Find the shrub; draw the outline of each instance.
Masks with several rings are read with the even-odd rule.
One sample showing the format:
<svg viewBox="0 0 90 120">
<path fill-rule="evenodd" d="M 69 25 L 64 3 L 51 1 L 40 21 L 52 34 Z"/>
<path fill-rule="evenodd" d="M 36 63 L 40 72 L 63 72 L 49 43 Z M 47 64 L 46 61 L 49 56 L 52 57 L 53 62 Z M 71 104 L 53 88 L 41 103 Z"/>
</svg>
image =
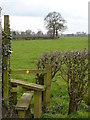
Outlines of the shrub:
<svg viewBox="0 0 90 120">
<path fill-rule="evenodd" d="M 48 64 L 52 67 L 51 68 L 52 73 L 51 71 L 52 80 L 54 78 L 56 74 L 60 75 L 66 82 L 67 83 L 67 87 L 69 98 L 69 103 L 68 114 L 73 113 L 71 112 L 76 112 L 78 110 L 78 106 L 81 102 L 83 98 L 83 97 L 87 91 L 88 81 L 88 51 L 86 50 L 82 50 L 80 51 L 67 51 L 62 53 L 62 52 L 57 51 L 49 54 L 47 53 L 42 56 L 38 61 L 37 64 L 37 68 L 40 69 L 44 69 L 46 64 Z M 43 84 L 44 79 L 44 75 L 42 74 L 37 74 L 37 77 L 36 82 L 40 82 L 38 83 Z"/>
</svg>

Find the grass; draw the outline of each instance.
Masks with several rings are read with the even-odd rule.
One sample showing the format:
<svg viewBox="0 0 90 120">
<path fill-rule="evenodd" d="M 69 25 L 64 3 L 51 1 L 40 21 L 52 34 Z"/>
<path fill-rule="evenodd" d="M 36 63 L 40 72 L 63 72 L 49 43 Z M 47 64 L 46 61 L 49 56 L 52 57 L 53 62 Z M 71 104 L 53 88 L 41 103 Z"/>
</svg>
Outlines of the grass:
<svg viewBox="0 0 90 120">
<path fill-rule="evenodd" d="M 60 38 L 56 40 L 15 40 L 17 41 L 13 40 L 12 43 L 12 48 L 13 54 L 11 56 L 11 69 L 35 69 L 38 58 L 40 58 L 44 53 L 48 52 L 52 52 L 57 50 L 62 52 L 68 50 L 77 50 L 88 49 L 88 38 L 86 37 L 73 37 L 75 38 L 70 37 L 66 38 Z M 42 115 L 42 118 L 67 118 L 70 116 L 67 116 L 68 108 L 68 101 L 69 99 L 67 91 L 65 82 L 59 77 L 55 77 L 57 78 L 53 78 L 58 80 L 57 83 L 53 82 L 52 83 L 51 92 L 51 96 L 50 113 L 46 113 Z M 78 118 L 82 118 L 82 116 L 87 117 L 87 109 L 85 109 L 86 104 L 84 103 L 82 103 L 82 107 L 81 105 L 80 109 L 77 114 L 73 115 L 75 114 L 70 115 L 71 118 L 77 117 Z M 35 82 L 34 79 L 35 76 L 26 75 L 20 74 L 22 75 L 11 75 L 12 78 L 19 79 L 32 82 Z M 83 111 L 86 114 L 84 115 L 83 116 Z"/>
<path fill-rule="evenodd" d="M 87 37 L 73 38 L 69 37 L 71 38 L 62 38 L 55 40 L 23 40 L 13 41 L 12 43 L 12 47 L 13 53 L 11 57 L 12 64 L 11 67 L 15 69 L 22 68 L 35 68 L 36 66 L 37 59 L 41 57 L 44 53 L 48 52 L 52 52 L 57 50 L 61 51 L 72 50 L 79 50 L 83 49 L 88 48 L 88 39 Z"/>
</svg>

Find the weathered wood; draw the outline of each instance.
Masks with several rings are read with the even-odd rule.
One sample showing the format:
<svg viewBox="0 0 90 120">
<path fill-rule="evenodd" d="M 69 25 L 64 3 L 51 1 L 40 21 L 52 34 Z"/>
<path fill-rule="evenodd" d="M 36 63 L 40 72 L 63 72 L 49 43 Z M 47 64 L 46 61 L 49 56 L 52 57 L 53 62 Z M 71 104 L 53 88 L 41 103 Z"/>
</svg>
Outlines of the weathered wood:
<svg viewBox="0 0 90 120">
<path fill-rule="evenodd" d="M 19 92 L 23 91 L 23 88 L 19 86 L 15 87 L 12 87 L 11 89 L 11 93 Z"/>
<path fill-rule="evenodd" d="M 3 98 L 5 101 L 8 107 L 9 105 L 9 79 L 8 72 L 9 68 L 8 63 L 8 54 L 7 56 L 3 56 L 2 62 L 3 60 L 3 67 L 5 67 L 3 71 L 2 77 L 3 83 Z M 10 34 L 9 31 L 9 16 L 8 15 L 4 15 L 4 31 L 6 34 Z M 8 45 L 8 41 L 9 42 L 6 37 L 5 39 L 4 37 L 3 44 L 4 45 Z M 5 68 L 6 68 L 6 69 L 5 70 Z"/>
<path fill-rule="evenodd" d="M 19 110 L 18 113 L 18 117 L 21 118 L 25 118 L 26 112 L 23 110 Z"/>
<path fill-rule="evenodd" d="M 2 31 L 1 18 L 1 6 L 0 8 L 0 101 L 2 98 Z M 0 102 L 0 119 L 2 119 L 2 102 Z"/>
<path fill-rule="evenodd" d="M 41 73 L 45 73 L 45 71 L 43 70 L 11 70 L 10 73 L 13 74 L 34 74 Z"/>
<path fill-rule="evenodd" d="M 45 74 L 44 79 L 44 84 L 46 87 L 46 89 L 43 93 L 43 104 L 45 110 L 46 108 L 46 111 L 49 111 L 50 106 L 50 102 L 51 88 L 51 69 L 49 65 L 46 65 L 46 69 L 45 69 L 47 73 Z"/>
<path fill-rule="evenodd" d="M 15 106 L 17 103 L 17 92 L 19 92 L 23 91 L 22 87 L 18 86 L 14 87 L 13 86 L 11 90 L 13 103 Z"/>
<path fill-rule="evenodd" d="M 31 93 L 24 93 L 21 98 L 20 101 L 19 100 L 15 108 L 17 110 L 19 118 L 24 118 L 26 113 L 26 110 L 28 110 L 30 106 L 31 100 L 33 96 L 33 94 Z"/>
<path fill-rule="evenodd" d="M 12 95 L 13 104 L 16 105 L 17 103 L 17 92 L 13 92 Z"/>
<path fill-rule="evenodd" d="M 31 100 L 33 96 L 33 94 L 31 93 L 24 93 L 21 97 L 20 101 L 18 101 L 18 102 L 15 108 L 17 109 L 15 110 L 27 110 L 29 107 Z"/>
<path fill-rule="evenodd" d="M 18 90 L 17 85 L 13 85 L 11 89 L 12 101 L 15 106 L 17 103 L 17 88 Z"/>
<path fill-rule="evenodd" d="M 18 85 L 22 86 L 23 89 L 31 90 L 38 91 L 45 91 L 46 87 L 44 85 L 40 85 L 33 83 L 26 82 L 19 80 L 11 80 L 12 85 Z"/>
<path fill-rule="evenodd" d="M 42 92 L 39 91 L 35 91 L 34 96 L 34 118 L 40 118 L 42 113 Z"/>
</svg>

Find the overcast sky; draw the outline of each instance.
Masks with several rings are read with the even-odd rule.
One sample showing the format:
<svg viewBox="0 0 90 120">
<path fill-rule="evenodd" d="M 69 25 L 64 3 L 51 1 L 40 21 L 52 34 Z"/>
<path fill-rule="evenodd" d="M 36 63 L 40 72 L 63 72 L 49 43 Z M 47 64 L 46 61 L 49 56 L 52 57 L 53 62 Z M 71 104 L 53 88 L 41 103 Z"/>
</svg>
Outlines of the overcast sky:
<svg viewBox="0 0 90 120">
<path fill-rule="evenodd" d="M 62 16 L 67 22 L 66 24 L 68 28 L 64 33 L 75 33 L 79 31 L 84 32 L 88 32 L 88 1 L 90 0 L 0 0 L 0 5 L 2 8 L 2 27 L 3 25 L 3 15 L 8 14 L 10 15 L 10 19 L 11 29 L 15 30 L 24 31 L 28 29 L 33 30 L 31 31 L 37 32 L 39 30 L 43 30 L 41 31 L 46 32 L 44 24 L 44 17 L 50 12 L 57 11 L 55 12 L 60 12 Z"/>
</svg>

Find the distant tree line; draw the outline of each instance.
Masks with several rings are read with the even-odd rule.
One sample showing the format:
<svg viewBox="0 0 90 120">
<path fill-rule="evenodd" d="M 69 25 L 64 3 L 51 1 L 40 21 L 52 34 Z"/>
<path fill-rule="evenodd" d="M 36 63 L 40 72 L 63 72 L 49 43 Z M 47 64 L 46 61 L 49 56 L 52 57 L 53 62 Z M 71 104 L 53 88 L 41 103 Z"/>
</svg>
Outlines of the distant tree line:
<svg viewBox="0 0 90 120">
<path fill-rule="evenodd" d="M 52 34 L 49 32 L 45 33 L 47 34 L 42 33 L 44 32 L 40 30 L 36 33 L 31 30 L 28 30 L 24 31 L 20 31 L 22 32 L 16 31 L 11 31 L 11 32 L 13 39 L 21 39 L 19 38 L 24 39 L 37 39 L 44 38 L 42 39 L 46 38 L 44 39 L 48 38 L 47 39 L 51 38 L 52 40 Z M 59 37 L 59 36 L 58 35 L 58 37 Z"/>
<path fill-rule="evenodd" d="M 46 38 L 44 39 L 49 38 L 50 38 L 54 39 L 59 37 L 59 32 L 64 31 L 67 27 L 66 25 L 65 27 L 65 22 L 66 22 L 62 17 L 60 13 L 56 12 L 50 12 L 44 19 L 45 26 L 47 30 L 48 30 L 46 34 L 45 34 L 40 30 L 39 29 L 37 33 L 36 33 L 31 30 L 27 30 L 24 32 L 25 31 L 20 32 L 16 31 L 12 31 L 12 37 L 16 39 L 20 38 L 29 39 Z"/>
<path fill-rule="evenodd" d="M 55 39 L 61 36 L 62 38 L 62 36 L 65 37 L 69 37 L 82 36 L 86 36 L 88 35 L 84 32 L 76 32 L 76 34 L 60 34 L 67 29 L 67 26 L 65 25 L 66 21 L 61 15 L 60 13 L 56 12 L 50 12 L 44 19 L 44 23 L 47 30 L 47 33 L 44 34 L 42 30 L 38 30 L 37 33 L 36 33 L 29 29 L 25 31 L 17 32 L 19 31 L 14 31 L 12 30 L 11 32 L 13 39 Z"/>
<path fill-rule="evenodd" d="M 84 32 L 77 32 L 74 34 L 75 33 L 69 34 L 61 34 L 61 36 L 66 37 L 84 37 L 88 36 L 88 34 Z"/>
<path fill-rule="evenodd" d="M 43 31 L 40 30 L 36 33 L 30 30 L 25 30 L 27 31 L 18 32 L 20 31 L 11 31 L 11 32 L 13 39 L 21 39 L 19 38 L 23 39 L 27 39 L 25 40 L 32 39 L 53 39 L 53 33 L 50 31 L 46 31 L 48 32 L 44 34 Z M 73 34 L 59 34 L 56 36 L 55 34 L 54 38 L 65 37 L 86 37 L 89 35 L 87 33 L 83 32 L 76 32 L 75 34 L 71 33 Z"/>
</svg>

